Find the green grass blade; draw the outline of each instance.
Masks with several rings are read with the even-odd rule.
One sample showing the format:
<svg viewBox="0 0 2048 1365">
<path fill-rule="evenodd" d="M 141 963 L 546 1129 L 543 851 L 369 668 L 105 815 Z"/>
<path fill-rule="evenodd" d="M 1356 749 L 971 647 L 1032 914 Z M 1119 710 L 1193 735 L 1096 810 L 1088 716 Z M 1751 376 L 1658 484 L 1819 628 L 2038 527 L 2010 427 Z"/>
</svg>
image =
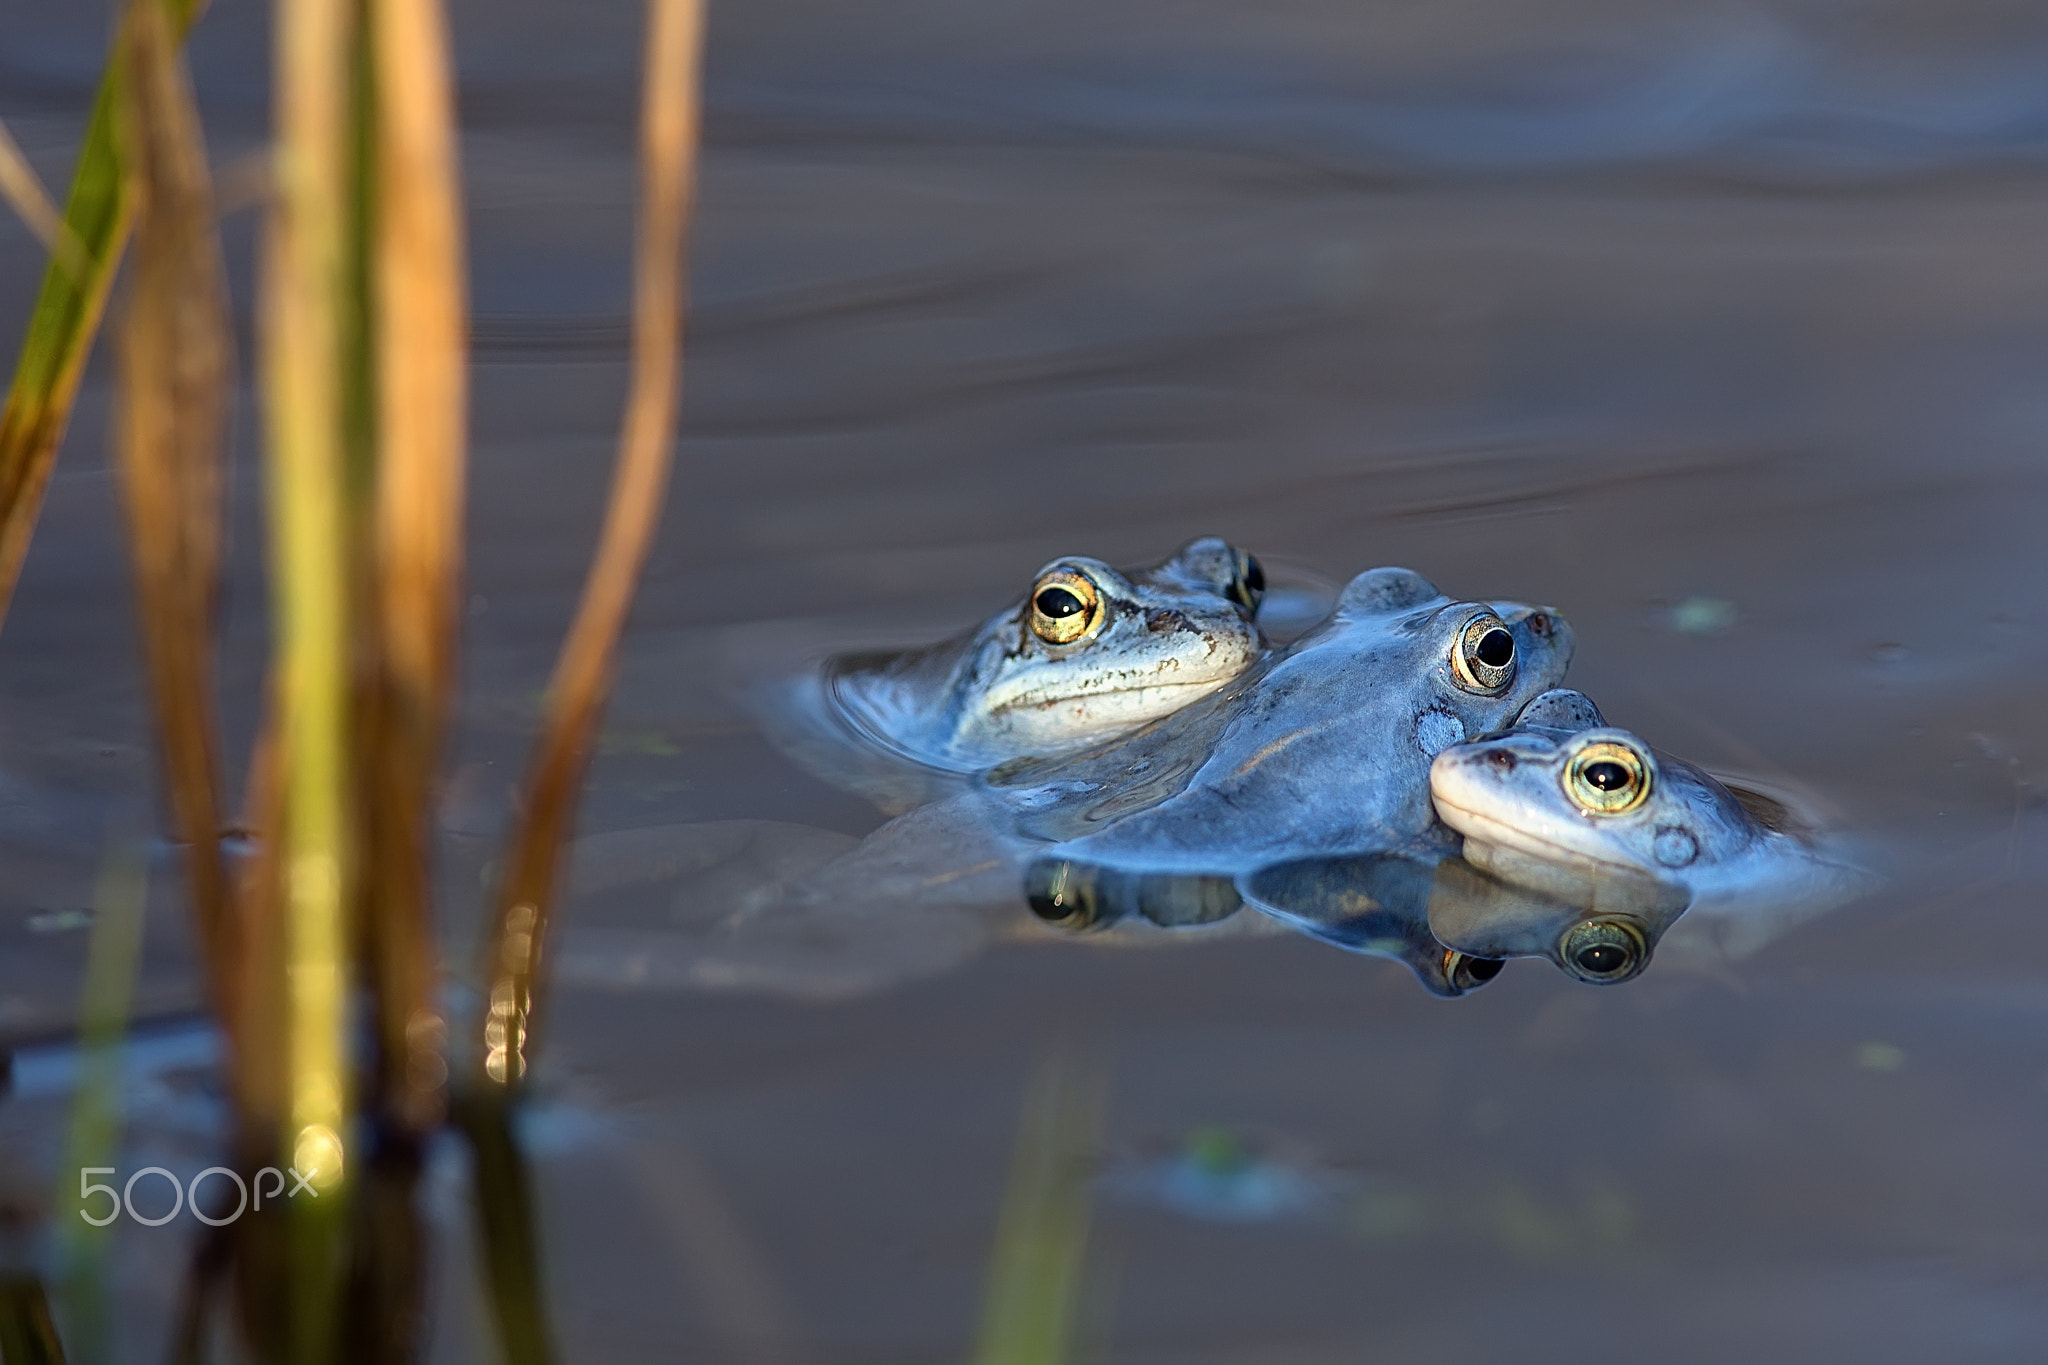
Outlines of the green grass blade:
<svg viewBox="0 0 2048 1365">
<path fill-rule="evenodd" d="M 0 1280 L 0 1365 L 64 1365 L 65 1355 L 52 1320 L 42 1285 L 33 1278 Z"/>
<path fill-rule="evenodd" d="M 513 1129 L 518 1096 L 502 1087 L 477 1085 L 455 1103 L 453 1116 L 471 1144 L 478 1251 L 483 1262 L 488 1303 L 506 1365 L 551 1365 L 555 1354 L 548 1312 L 535 1197 L 527 1168 Z"/>
<path fill-rule="evenodd" d="M 1089 1188 L 1101 1106 L 1101 1084 L 1068 1062 L 1053 1058 L 1041 1065 L 1028 1093 L 989 1271 L 980 1337 L 973 1365 L 1063 1365 L 1073 1359 L 1090 1214 Z"/>
<path fill-rule="evenodd" d="M 119 63 L 110 58 L 99 87 L 67 201 L 64 220 L 84 258 L 82 273 L 54 259 L 48 264 L 23 342 L 4 411 L 0 411 L 0 620 L 4 620 L 37 519 L 42 500 L 133 214 L 121 167 L 116 96 Z M 161 0 L 176 42 L 181 43 L 201 10 L 200 0 Z"/>
<path fill-rule="evenodd" d="M 65 1311 L 79 1359 L 92 1365 L 112 1359 L 109 1336 L 112 1319 L 106 1296 L 105 1260 L 113 1226 L 96 1227 L 80 1215 L 88 1206 L 81 1196 L 82 1170 L 116 1165 L 121 1127 L 122 1039 L 127 1027 L 144 934 L 146 870 L 138 851 L 117 837 L 101 872 L 94 897 L 95 917 L 89 947 L 81 1002 L 79 1083 L 71 1108 L 69 1131 L 54 1204 L 56 1246 Z M 101 1195 L 88 1207 L 97 1218 L 106 1214 Z"/>
</svg>

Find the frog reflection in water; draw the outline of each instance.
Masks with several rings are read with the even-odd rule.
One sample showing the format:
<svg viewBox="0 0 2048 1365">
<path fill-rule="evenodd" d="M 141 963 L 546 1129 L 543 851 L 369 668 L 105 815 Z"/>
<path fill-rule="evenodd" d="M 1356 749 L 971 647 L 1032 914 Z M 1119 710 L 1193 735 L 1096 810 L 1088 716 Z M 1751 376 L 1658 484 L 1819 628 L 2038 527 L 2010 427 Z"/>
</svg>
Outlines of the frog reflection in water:
<svg viewBox="0 0 2048 1365">
<path fill-rule="evenodd" d="M 962 636 L 915 650 L 840 656 L 826 663 L 822 679 L 832 710 L 865 742 L 925 767 L 968 773 L 1021 755 L 1062 753 L 1143 725 L 1223 687 L 1258 660 L 1265 644 L 1253 619 L 1266 585 L 1257 559 L 1214 537 L 1194 540 L 1158 564 L 1126 574 L 1090 557 L 1063 557 L 1040 569 L 1022 600 Z"/>
<path fill-rule="evenodd" d="M 1747 788 L 1729 787 L 1689 762 L 1653 752 L 1639 736 L 1609 727 L 1578 693 L 1559 693 L 1582 703 L 1574 718 L 1543 710 L 1504 735 L 1451 748 L 1436 758 L 1429 773 L 1433 802 L 1444 823 L 1464 836 L 1463 860 L 1495 880 L 1559 903 L 1592 908 L 1565 928 L 1553 951 L 1561 966 L 1584 981 L 1627 979 L 1641 971 L 1664 928 L 1682 911 L 1695 932 L 1716 937 L 1727 956 L 1750 950 L 1797 918 L 1824 911 L 1868 888 L 1871 878 L 1832 849 L 1786 804 Z"/>
</svg>

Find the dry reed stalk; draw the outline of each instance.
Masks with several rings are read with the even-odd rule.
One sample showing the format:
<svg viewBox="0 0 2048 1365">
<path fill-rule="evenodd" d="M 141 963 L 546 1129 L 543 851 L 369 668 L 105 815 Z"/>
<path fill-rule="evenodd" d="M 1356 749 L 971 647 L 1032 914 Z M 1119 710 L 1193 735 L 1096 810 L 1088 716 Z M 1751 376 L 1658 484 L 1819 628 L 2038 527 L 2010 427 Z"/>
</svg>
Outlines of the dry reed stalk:
<svg viewBox="0 0 2048 1365">
<path fill-rule="evenodd" d="M 680 375 L 680 317 L 684 299 L 683 265 L 694 185 L 699 110 L 698 77 L 704 18 L 704 0 L 650 0 L 641 125 L 641 198 L 637 229 L 631 384 L 604 527 L 579 607 L 550 684 L 548 713 L 526 786 L 520 818 L 489 930 L 483 1076 L 491 1083 L 516 1086 L 525 1076 L 545 938 L 563 842 L 571 831 L 583 772 L 610 685 L 619 637 L 659 518 L 672 457 Z"/>
<path fill-rule="evenodd" d="M 235 1163 L 248 1174 L 275 1163 L 289 1103 L 287 1066 L 288 1038 L 282 1024 L 289 1014 L 283 852 L 285 782 L 280 745 L 281 690 L 274 667 L 266 689 L 265 710 L 248 764 L 241 826 L 252 847 L 235 870 L 235 904 L 240 916 L 244 943 L 241 997 L 247 1026 L 230 1084 L 234 1100 Z M 227 1245 L 200 1251 L 201 1257 L 217 1253 L 232 1285 L 243 1337 L 253 1360 L 285 1357 L 293 1303 L 289 1236 L 274 1213 L 238 1221 L 222 1231 Z"/>
<path fill-rule="evenodd" d="M 213 700 L 213 620 L 219 574 L 223 452 L 232 380 L 231 330 L 202 137 L 194 100 L 160 7 L 154 0 L 138 0 L 122 26 L 124 147 L 135 219 L 135 249 L 125 321 L 119 335 L 120 398 L 116 445 L 140 617 L 172 822 L 185 851 L 190 896 L 211 998 L 233 1054 L 239 1033 L 240 937 L 220 856 L 219 743 Z"/>
<path fill-rule="evenodd" d="M 116 88 L 119 62 L 111 60 L 102 78 L 68 196 L 64 220 L 85 257 L 84 271 L 72 271 L 55 258 L 46 268 L 0 420 L 0 620 L 4 620 L 27 550 L 128 229 L 132 210 L 119 162 Z M 181 42 L 201 9 L 197 0 L 160 0 L 175 42 Z"/>
<path fill-rule="evenodd" d="M 349 947 L 345 910 L 350 861 L 346 721 L 349 657 L 339 365 L 344 289 L 351 7 L 345 0 L 283 0 L 276 9 L 274 93 L 278 184 L 266 244 L 263 298 L 263 372 L 269 440 L 269 520 L 281 711 L 277 735 L 282 775 L 282 881 L 286 1007 L 284 1158 L 325 1193 L 341 1184 L 347 1083 L 345 1027 Z"/>
<path fill-rule="evenodd" d="M 0 121 L 0 197 L 6 200 L 74 285 L 84 279 L 90 265 L 83 249 L 3 121 Z"/>
<path fill-rule="evenodd" d="M 436 956 L 431 911 L 432 818 L 436 776 L 452 690 L 462 554 L 467 330 L 464 253 L 452 86 L 445 21 L 437 0 L 368 0 L 370 83 L 374 95 L 371 340 L 375 371 L 375 486 L 370 512 L 371 622 L 376 693 L 363 746 L 369 810 L 364 871 L 385 1112 L 416 1134 L 438 1122 L 445 1074 L 445 1029 L 434 998 Z"/>
</svg>

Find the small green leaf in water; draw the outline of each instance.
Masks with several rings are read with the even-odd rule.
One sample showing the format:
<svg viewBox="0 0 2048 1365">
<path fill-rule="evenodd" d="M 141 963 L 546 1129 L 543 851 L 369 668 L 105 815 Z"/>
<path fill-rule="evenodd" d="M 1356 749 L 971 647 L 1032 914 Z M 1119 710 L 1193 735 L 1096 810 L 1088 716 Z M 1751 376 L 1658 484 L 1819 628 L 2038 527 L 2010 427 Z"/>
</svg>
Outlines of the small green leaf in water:
<svg viewBox="0 0 2048 1365">
<path fill-rule="evenodd" d="M 1241 1140 L 1227 1128 L 1215 1125 L 1204 1125 L 1191 1131 L 1184 1142 L 1184 1155 L 1190 1165 L 1206 1174 L 1221 1175 L 1239 1171 L 1248 1164 L 1248 1155 Z"/>
<path fill-rule="evenodd" d="M 669 757 L 678 755 L 682 750 L 670 737 L 658 730 L 630 730 L 616 729 L 602 732 L 598 745 L 598 751 L 602 756 Z"/>
<path fill-rule="evenodd" d="M 1407 1240 L 1425 1231 L 1429 1222 L 1427 1201 L 1418 1190 L 1396 1185 L 1374 1185 L 1365 1190 L 1353 1205 L 1348 1222 L 1351 1232 L 1362 1241 L 1374 1244 L 1384 1244 Z"/>
<path fill-rule="evenodd" d="M 1735 604 L 1724 599 L 1696 596 L 1681 600 L 1670 609 L 1668 619 L 1669 627 L 1678 633 L 1703 636 L 1719 634 L 1736 624 L 1738 615 Z"/>
</svg>

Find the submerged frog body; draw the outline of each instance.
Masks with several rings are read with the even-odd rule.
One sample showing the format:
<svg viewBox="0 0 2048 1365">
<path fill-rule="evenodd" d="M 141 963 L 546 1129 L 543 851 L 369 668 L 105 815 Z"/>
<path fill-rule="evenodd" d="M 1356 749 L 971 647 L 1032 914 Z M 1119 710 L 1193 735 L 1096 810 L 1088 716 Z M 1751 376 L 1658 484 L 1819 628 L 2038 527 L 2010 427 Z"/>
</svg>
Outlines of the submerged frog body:
<svg viewBox="0 0 2048 1365">
<path fill-rule="evenodd" d="M 826 662 L 821 679 L 828 707 L 859 739 L 917 765 L 947 771 L 972 772 L 1024 755 L 1065 753 L 1153 721 L 1228 684 L 1259 659 L 1265 644 L 1253 619 L 1266 583 L 1257 559 L 1217 538 L 1202 538 L 1155 565 L 1125 574 L 1094 558 L 1066 556 L 1041 568 L 1022 599 L 970 632 L 931 646 L 902 652 L 847 655 Z"/>
<path fill-rule="evenodd" d="M 1503 735 L 1451 748 L 1436 758 L 1429 773 L 1433 802 L 1444 823 L 1464 836 L 1464 860 L 1493 877 L 1566 902 L 1586 903 L 1589 896 L 1641 901 L 1645 884 L 1676 891 L 1676 908 L 1722 937 L 1723 949 L 1757 945 L 1788 921 L 1837 905 L 1867 887 L 1870 877 L 1831 850 L 1786 804 L 1748 789 L 1730 787 L 1688 762 L 1654 752 L 1638 735 L 1604 725 L 1593 711 L 1590 725 L 1524 724 Z M 1634 957 L 1637 971 L 1653 945 L 1620 916 L 1605 935 L 1589 930 L 1581 936 L 1587 961 Z M 1567 971 L 1575 950 L 1566 945 Z"/>
<path fill-rule="evenodd" d="M 1361 574 L 1345 588 L 1333 617 L 1245 679 L 1139 733 L 1064 762 L 1019 764 L 990 775 L 989 790 L 1009 805 L 1021 833 L 1056 845 L 1028 879 L 1027 891 L 1044 900 L 1062 863 L 1132 872 L 1231 876 L 1266 863 L 1313 854 L 1373 852 L 1397 847 L 1429 829 L 1428 764 L 1444 748 L 1509 726 L 1528 700 L 1560 682 L 1573 650 L 1569 625 L 1546 607 L 1453 600 L 1410 570 L 1382 569 Z"/>
</svg>

